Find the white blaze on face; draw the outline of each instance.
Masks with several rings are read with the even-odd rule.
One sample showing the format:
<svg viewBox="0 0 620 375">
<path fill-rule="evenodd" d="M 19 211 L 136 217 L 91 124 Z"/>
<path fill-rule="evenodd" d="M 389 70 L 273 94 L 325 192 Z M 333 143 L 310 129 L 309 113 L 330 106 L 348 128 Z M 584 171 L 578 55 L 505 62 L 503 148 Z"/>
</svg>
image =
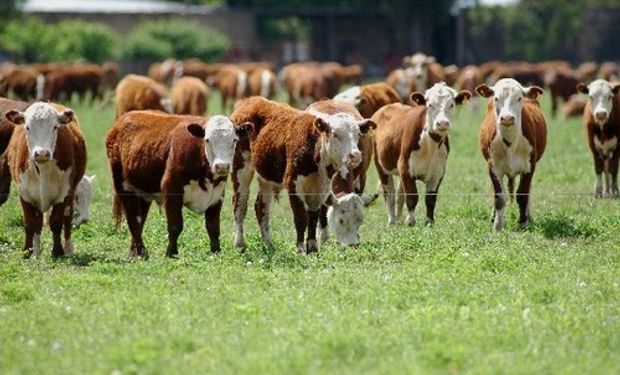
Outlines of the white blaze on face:
<svg viewBox="0 0 620 375">
<path fill-rule="evenodd" d="M 92 183 L 96 176 L 94 175 L 92 176 L 84 176 L 80 181 L 76 188 L 75 197 L 75 209 L 73 221 L 73 225 L 77 227 L 78 226 L 90 220 L 90 206 L 92 202 L 93 191 L 93 187 Z"/>
<path fill-rule="evenodd" d="M 359 86 L 354 86 L 336 95 L 333 99 L 342 102 L 347 103 L 357 108 L 360 102 L 361 98 L 361 90 Z"/>
<path fill-rule="evenodd" d="M 451 126 L 451 122 L 452 110 L 456 104 L 455 99 L 459 93 L 442 82 L 436 84 L 425 92 L 426 110 L 426 128 L 432 131 L 444 135 L 448 132 Z"/>
<path fill-rule="evenodd" d="M 588 85 L 588 93 L 593 117 L 598 124 L 602 124 L 606 123 L 613 108 L 613 100 L 614 94 L 612 90 L 612 87 L 608 81 L 601 79 L 594 81 Z"/>
<path fill-rule="evenodd" d="M 358 121 L 351 115 L 344 113 L 339 113 L 332 115 L 327 114 L 310 109 L 309 113 L 324 120 L 328 124 L 330 129 L 327 133 L 326 140 L 322 146 L 327 161 L 337 168 L 344 166 L 351 170 L 359 165 L 362 160 L 362 155 L 358 145 L 359 138 L 361 133 L 360 128 L 366 121 Z"/>
<path fill-rule="evenodd" d="M 334 233 L 336 239 L 340 245 L 358 245 L 360 242 L 359 229 L 363 221 L 363 214 L 364 204 L 361 197 L 354 193 L 350 193 L 338 197 L 334 197 L 332 205 L 328 209 L 327 217 L 329 229 Z"/>
<path fill-rule="evenodd" d="M 412 70 L 413 75 L 415 79 L 416 85 L 416 90 L 422 91 L 426 89 L 426 85 L 428 74 L 428 58 L 426 55 L 419 53 L 415 53 L 411 58 L 410 62 Z"/>
<path fill-rule="evenodd" d="M 28 149 L 30 157 L 37 162 L 46 162 L 52 159 L 55 150 L 59 127 L 63 126 L 69 123 L 73 120 L 73 113 L 70 109 L 60 113 L 55 110 L 49 103 L 37 102 L 28 107 L 23 114 L 22 122 L 25 127 Z"/>
<path fill-rule="evenodd" d="M 217 176 L 223 176 L 228 174 L 233 161 L 235 146 L 239 138 L 232 122 L 228 117 L 217 115 L 209 119 L 205 128 L 205 153 L 213 174 Z"/>
</svg>

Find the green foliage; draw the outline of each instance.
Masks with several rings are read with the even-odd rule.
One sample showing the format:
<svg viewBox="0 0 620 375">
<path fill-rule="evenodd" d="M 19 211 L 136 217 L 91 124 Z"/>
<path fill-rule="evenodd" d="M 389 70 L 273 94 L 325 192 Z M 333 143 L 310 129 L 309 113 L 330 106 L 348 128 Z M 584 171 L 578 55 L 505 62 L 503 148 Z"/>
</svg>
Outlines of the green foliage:
<svg viewBox="0 0 620 375">
<path fill-rule="evenodd" d="M 124 60 L 160 60 L 170 57 L 178 59 L 198 58 L 207 61 L 212 61 L 218 58 L 230 47 L 230 43 L 226 36 L 208 27 L 189 21 L 178 19 L 175 20 L 146 21 L 137 26 L 129 37 L 123 48 L 122 56 Z"/>
<path fill-rule="evenodd" d="M 79 21 L 63 21 L 57 24 L 49 25 L 35 18 L 25 18 L 9 22 L 0 35 L 0 42 L 4 49 L 14 54 L 22 61 L 29 62 L 84 59 L 96 63 L 104 62 L 114 56 L 114 50 L 118 37 L 110 28 L 102 24 Z"/>
</svg>

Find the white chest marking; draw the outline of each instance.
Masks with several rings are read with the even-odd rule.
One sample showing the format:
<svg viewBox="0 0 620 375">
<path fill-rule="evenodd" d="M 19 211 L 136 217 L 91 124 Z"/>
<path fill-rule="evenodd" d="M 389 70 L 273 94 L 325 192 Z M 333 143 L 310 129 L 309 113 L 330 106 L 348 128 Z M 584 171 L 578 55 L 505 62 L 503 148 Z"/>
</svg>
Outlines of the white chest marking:
<svg viewBox="0 0 620 375">
<path fill-rule="evenodd" d="M 127 191 L 132 192 L 141 198 L 149 202 L 155 201 L 160 207 L 163 203 L 163 198 L 161 193 L 148 193 L 137 188 L 132 185 L 126 181 L 123 181 L 123 189 Z"/>
<path fill-rule="evenodd" d="M 53 160 L 39 166 L 35 167 L 34 163 L 29 162 L 27 169 L 20 175 L 19 182 L 19 193 L 21 198 L 38 208 L 42 212 L 46 212 L 54 205 L 62 202 L 68 194 L 70 187 L 71 167 L 63 171 L 57 167 L 56 162 Z"/>
<path fill-rule="evenodd" d="M 219 201 L 223 199 L 226 182 L 222 182 L 214 186 L 212 182 L 208 180 L 204 180 L 206 191 L 201 188 L 196 180 L 191 180 L 189 184 L 184 186 L 183 205 L 196 213 L 203 213 L 210 207 Z"/>
<path fill-rule="evenodd" d="M 448 151 L 445 143 L 439 145 L 434 141 L 425 133 L 420 140 L 420 149 L 411 153 L 408 160 L 409 166 L 409 172 L 412 177 L 419 179 L 425 182 L 431 190 L 435 190 L 444 173 L 448 155 Z"/>
<path fill-rule="evenodd" d="M 531 170 L 530 158 L 533 148 L 527 139 L 522 135 L 518 135 L 510 147 L 507 147 L 498 132 L 498 134 L 492 142 L 489 148 L 490 154 L 492 158 L 495 172 L 498 177 L 506 176 L 513 177 L 519 174 L 529 173 Z"/>
<path fill-rule="evenodd" d="M 612 153 L 614 152 L 617 147 L 618 141 L 617 137 L 613 137 L 608 139 L 603 142 L 601 142 L 599 138 L 595 135 L 594 138 L 594 142 L 595 148 L 607 158 L 611 157 Z"/>
<path fill-rule="evenodd" d="M 307 176 L 298 176 L 295 181 L 295 192 L 305 204 L 307 209 L 311 211 L 317 211 L 326 200 L 330 191 L 330 181 L 326 176 L 319 172 L 315 172 Z"/>
</svg>

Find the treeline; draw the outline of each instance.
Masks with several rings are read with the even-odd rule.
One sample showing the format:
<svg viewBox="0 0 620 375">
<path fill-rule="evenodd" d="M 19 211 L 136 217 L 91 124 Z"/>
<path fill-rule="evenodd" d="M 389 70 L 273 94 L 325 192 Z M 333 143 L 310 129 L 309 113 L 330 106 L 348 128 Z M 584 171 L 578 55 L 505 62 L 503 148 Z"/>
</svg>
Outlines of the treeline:
<svg viewBox="0 0 620 375">
<path fill-rule="evenodd" d="M 142 22 L 126 37 L 122 36 L 105 24 L 80 21 L 62 21 L 56 24 L 47 24 L 35 18 L 20 18 L 7 23 L 0 33 L 0 45 L 3 50 L 14 56 L 16 60 L 27 63 L 52 61 L 83 60 L 95 63 L 101 63 L 109 60 L 132 61 L 157 61 L 172 57 L 178 59 L 198 58 L 205 61 L 214 61 L 229 49 L 230 43 L 226 36 L 208 27 L 186 20 L 159 20 Z"/>
</svg>

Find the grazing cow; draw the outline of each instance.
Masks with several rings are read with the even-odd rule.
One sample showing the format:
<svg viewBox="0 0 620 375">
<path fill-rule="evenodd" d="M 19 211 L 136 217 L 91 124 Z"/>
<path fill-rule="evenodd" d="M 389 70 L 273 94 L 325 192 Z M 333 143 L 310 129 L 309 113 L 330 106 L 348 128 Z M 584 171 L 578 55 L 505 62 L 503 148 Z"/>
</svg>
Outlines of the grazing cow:
<svg viewBox="0 0 620 375">
<path fill-rule="evenodd" d="M 541 88 L 536 86 L 524 87 L 514 79 L 502 79 L 493 86 L 481 85 L 476 90 L 482 97 L 494 99 L 488 101 L 487 113 L 480 130 L 480 145 L 483 156 L 487 162 L 495 197 L 494 211 L 492 218 L 494 231 L 500 231 L 504 226 L 504 210 L 506 203 L 506 195 L 503 182 L 504 175 L 508 177 L 508 192 L 512 197 L 514 186 L 514 178 L 520 174 L 519 185 L 517 189 L 517 201 L 520 210 L 519 225 L 523 228 L 528 226 L 530 221 L 529 195 L 532 178 L 534 174 L 536 165 L 544 153 L 547 133 L 545 120 L 539 104 L 535 99 L 544 92 Z"/>
<path fill-rule="evenodd" d="M 116 88 L 116 118 L 127 112 L 134 110 L 141 110 L 148 109 L 159 110 L 172 113 L 173 111 L 170 99 L 166 88 L 161 84 L 148 77 L 131 74 L 129 74 L 120 81 Z"/>
<path fill-rule="evenodd" d="M 24 102 L 9 100 L 10 99 L 0 98 L 0 205 L 2 205 L 8 198 L 10 191 L 11 176 L 6 152 L 15 127 L 13 123 L 8 120 L 5 116 L 6 113 L 11 110 L 23 111 L 28 107 L 28 103 Z"/>
<path fill-rule="evenodd" d="M 27 66 L 22 67 L 7 68 L 3 73 L 0 74 L 0 96 L 7 96 L 11 92 L 17 99 L 26 101 L 35 99 L 37 95 L 37 81 L 39 76 L 37 72 Z"/>
<path fill-rule="evenodd" d="M 249 74 L 248 78 L 249 92 L 249 96 L 262 96 L 268 99 L 274 98 L 275 94 L 275 86 L 276 78 L 275 74 L 271 70 L 260 67 L 255 67 Z"/>
<path fill-rule="evenodd" d="M 224 109 L 229 109 L 229 100 L 231 100 L 230 107 L 237 101 L 248 96 L 248 74 L 242 69 L 234 65 L 228 65 L 219 69 L 217 73 L 213 77 L 210 83 L 220 91 L 222 98 L 222 105 Z"/>
<path fill-rule="evenodd" d="M 378 125 L 375 132 L 375 162 L 388 208 L 388 224 L 395 224 L 400 218 L 403 201 L 405 201 L 408 211 L 407 224 L 415 225 L 414 213 L 418 200 L 416 182 L 419 178 L 426 186 L 426 225 L 433 224 L 437 193 L 443 178 L 449 149 L 448 132 L 452 126 L 451 113 L 454 106 L 461 104 L 472 95 L 467 91 L 458 92 L 443 83 L 438 83 L 422 94 L 418 92 L 412 93 L 411 100 L 418 105 L 414 107 L 401 104 L 391 104 L 380 109 L 371 119 Z M 392 175 L 400 175 L 400 183 L 398 194 L 394 186 Z"/>
<path fill-rule="evenodd" d="M 562 110 L 565 118 L 575 117 L 582 116 L 586 105 L 587 101 L 581 98 L 577 95 L 573 95 L 565 103 Z"/>
<path fill-rule="evenodd" d="M 231 117 L 236 122 L 251 122 L 256 124 L 255 133 L 249 142 L 237 148 L 233 166 L 234 206 L 236 232 L 235 245 L 240 248 L 245 246 L 243 223 L 247 209 L 249 186 L 255 169 L 258 176 L 259 188 L 255 209 L 264 242 L 271 243 L 269 224 L 269 213 L 271 200 L 283 187 L 287 188 L 297 233 L 297 251 L 302 252 L 312 252 L 317 250 L 316 239 L 316 230 L 320 209 L 329 195 L 330 179 L 336 171 L 343 167 L 352 170 L 362 162 L 362 154 L 357 146 L 360 134 L 367 133 L 371 127 L 371 122 L 357 120 L 348 114 L 327 115 L 319 112 L 302 112 L 286 105 L 267 100 L 261 97 L 253 97 L 239 103 Z M 307 241 L 303 239 L 307 228 Z"/>
<path fill-rule="evenodd" d="M 552 106 L 551 110 L 553 118 L 556 116 L 558 108 L 558 99 L 561 98 L 565 103 L 569 100 L 571 96 L 577 93 L 577 88 L 578 81 L 575 74 L 571 69 L 562 68 L 557 70 L 551 70 L 545 74 L 545 82 L 551 93 Z"/>
<path fill-rule="evenodd" d="M 170 95 L 171 102 L 174 114 L 182 114 L 200 116 L 204 115 L 207 108 L 208 92 L 208 87 L 203 81 L 196 77 L 186 76 L 175 80 Z"/>
<path fill-rule="evenodd" d="M 73 111 L 64 107 L 48 103 L 38 102 L 31 105 L 23 112 L 11 110 L 5 114 L 7 119 L 17 125 L 8 148 L 8 161 L 11 173 L 17 186 L 24 214 L 25 241 L 24 248 L 26 256 L 41 254 L 40 239 L 43 222 L 43 214 L 51 209 L 50 226 L 53 237 L 52 256 L 72 255 L 73 251 L 71 235 L 75 189 L 84 174 L 86 162 L 86 147 Z M 61 242 L 61 233 L 64 227 L 64 247 Z"/>
<path fill-rule="evenodd" d="M 93 192 L 93 182 L 96 176 L 95 175 L 87 176 L 85 174 L 76 187 L 74 204 L 75 210 L 73 220 L 73 226 L 78 227 L 82 224 L 88 222 L 90 219 L 90 206 L 92 202 Z"/>
<path fill-rule="evenodd" d="M 226 182 L 237 141 L 248 134 L 253 125 L 245 123 L 236 128 L 226 116 L 213 116 L 207 120 L 203 117 L 171 115 L 153 111 L 134 111 L 121 116 L 107 134 L 106 146 L 115 189 L 114 214 L 118 225 L 124 212 L 132 238 L 129 256 L 149 257 L 142 238 L 143 229 L 152 200 L 164 205 L 167 220 L 168 238 L 167 257 L 178 255 L 178 238 L 183 228 L 182 207 L 184 206 L 197 213 L 204 213 L 206 228 L 210 238 L 210 248 L 212 252 L 220 252 L 220 213 Z"/>
<path fill-rule="evenodd" d="M 599 79 L 587 85 L 580 83 L 577 88 L 581 92 L 589 95 L 589 99 L 583 112 L 583 117 L 590 148 L 593 155 L 596 175 L 595 197 L 610 196 L 619 197 L 617 178 L 620 155 L 620 148 L 618 144 L 620 137 L 620 93 L 620 83 L 611 83 L 605 80 Z"/>
<path fill-rule="evenodd" d="M 80 97 L 84 97 L 88 92 L 93 97 L 100 97 L 100 85 L 104 75 L 104 68 L 90 64 L 87 66 L 77 65 L 52 71 L 45 76 L 44 93 L 42 99 L 55 101 L 62 100 L 68 100 L 73 93 L 77 93 Z"/>
</svg>

